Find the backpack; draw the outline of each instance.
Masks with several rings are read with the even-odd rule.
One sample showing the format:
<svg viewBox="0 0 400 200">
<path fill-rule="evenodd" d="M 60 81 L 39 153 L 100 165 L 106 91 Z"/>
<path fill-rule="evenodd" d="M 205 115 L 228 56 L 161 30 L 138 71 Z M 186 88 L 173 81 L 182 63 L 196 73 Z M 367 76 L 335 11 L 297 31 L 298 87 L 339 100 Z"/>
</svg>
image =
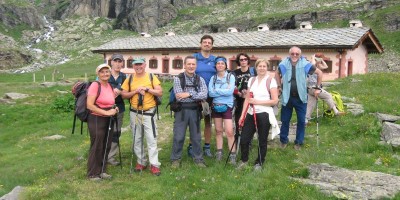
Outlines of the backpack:
<svg viewBox="0 0 400 200">
<path fill-rule="evenodd" d="M 157 119 L 159 119 L 159 116 L 158 105 L 161 105 L 162 103 L 162 97 L 158 97 L 153 95 L 154 99 L 156 102 L 156 107 Z M 129 76 L 129 85 L 128 83 L 129 89 L 129 93 L 131 90 L 131 84 L 133 80 L 133 74 Z M 151 73 L 149 73 L 149 78 L 152 85 L 153 90 L 154 89 L 153 78 L 153 74 Z M 129 101 L 130 105 L 131 108 L 131 101 Z"/>
<path fill-rule="evenodd" d="M 226 79 L 227 83 L 229 84 L 231 76 L 232 74 L 235 78 L 235 74 L 233 72 L 227 71 L 228 73 Z M 217 75 L 216 73 L 213 77 L 213 85 L 215 89 L 215 84 L 217 79 Z"/>
<path fill-rule="evenodd" d="M 249 68 L 250 74 L 253 78 L 255 75 L 255 68 L 253 67 L 251 67 Z"/>
<path fill-rule="evenodd" d="M 272 78 L 273 77 L 269 76 L 266 81 L 266 86 L 269 93 L 271 96 L 270 88 L 270 84 L 272 80 Z M 273 106 L 272 107 L 275 115 L 278 115 L 278 104 L 277 104 Z M 253 83 L 254 83 L 256 78 L 252 77 L 254 78 L 251 78 L 250 89 Z"/>
<path fill-rule="evenodd" d="M 75 99 L 75 103 L 74 116 L 72 134 L 74 134 L 75 126 L 76 122 L 76 118 L 79 118 L 81 121 L 81 133 L 82 135 L 83 126 L 83 122 L 87 122 L 87 120 L 90 110 L 87 109 L 87 91 L 89 87 L 93 82 L 84 82 L 78 81 L 73 85 L 72 90 L 72 94 L 74 95 Z M 98 89 L 95 102 L 100 94 L 101 90 L 100 82 L 96 81 L 95 82 L 99 85 Z"/>
<path fill-rule="evenodd" d="M 184 73 L 180 73 L 178 76 L 182 91 L 184 91 L 186 87 L 194 87 L 195 91 L 198 92 L 200 80 L 200 76 L 199 76 L 195 74 L 194 76 L 195 76 L 194 80 L 193 85 L 189 86 L 186 86 L 186 82 Z M 167 109 L 169 105 L 170 106 L 171 114 L 172 117 L 172 111 L 176 112 L 178 111 L 175 106 L 176 106 L 177 101 L 174 90 L 173 85 L 169 90 L 169 101 L 167 105 L 166 106 Z"/>
<path fill-rule="evenodd" d="M 336 107 L 339 112 L 344 112 L 344 106 L 340 93 L 339 93 L 336 91 L 335 91 L 330 92 L 330 93 L 334 102 L 335 102 Z M 334 111 L 328 108 L 327 107 L 324 111 L 324 115 L 330 117 L 334 117 L 335 115 Z"/>
</svg>

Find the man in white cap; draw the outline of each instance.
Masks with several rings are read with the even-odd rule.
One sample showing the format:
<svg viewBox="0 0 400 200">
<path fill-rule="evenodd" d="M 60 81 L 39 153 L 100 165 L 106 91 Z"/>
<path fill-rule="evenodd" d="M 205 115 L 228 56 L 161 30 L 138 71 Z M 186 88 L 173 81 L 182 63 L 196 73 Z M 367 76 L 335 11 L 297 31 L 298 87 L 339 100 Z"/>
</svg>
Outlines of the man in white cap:
<svg viewBox="0 0 400 200">
<path fill-rule="evenodd" d="M 161 97 L 163 92 L 158 78 L 154 75 L 152 82 L 150 79 L 150 74 L 145 72 L 146 62 L 144 58 L 135 58 L 132 62 L 133 67 L 136 72 L 126 79 L 122 86 L 122 97 L 126 99 L 130 99 L 130 119 L 134 141 L 133 149 L 135 154 L 138 159 L 135 169 L 136 172 L 140 172 L 147 168 L 147 160 L 144 151 L 143 137 L 146 137 L 150 168 L 150 172 L 154 175 L 158 176 L 161 174 L 160 169 L 160 163 L 158 159 L 157 137 L 157 126 L 155 122 L 156 104 L 155 96 Z"/>
</svg>

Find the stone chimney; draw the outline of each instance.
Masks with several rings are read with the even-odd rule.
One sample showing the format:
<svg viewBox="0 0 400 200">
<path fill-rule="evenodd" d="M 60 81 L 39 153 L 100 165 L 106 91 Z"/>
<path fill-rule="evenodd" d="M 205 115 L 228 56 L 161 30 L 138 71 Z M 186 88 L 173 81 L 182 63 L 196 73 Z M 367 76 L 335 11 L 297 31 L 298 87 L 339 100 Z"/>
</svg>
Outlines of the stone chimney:
<svg viewBox="0 0 400 200">
<path fill-rule="evenodd" d="M 307 29 L 312 29 L 312 25 L 311 22 L 307 21 L 303 22 L 301 22 L 300 25 L 300 30 Z"/>
<path fill-rule="evenodd" d="M 165 36 L 175 36 L 175 33 L 173 32 L 165 32 Z"/>
<path fill-rule="evenodd" d="M 363 27 L 362 22 L 359 20 L 350 20 L 349 25 L 351 27 Z"/>
<path fill-rule="evenodd" d="M 139 34 L 143 37 L 151 37 L 151 35 L 145 32 L 143 32 Z"/>
<path fill-rule="evenodd" d="M 260 24 L 257 28 L 258 31 L 269 31 L 269 27 L 268 24 Z"/>
<path fill-rule="evenodd" d="M 238 32 L 237 28 L 233 27 L 229 27 L 227 30 L 227 32 Z"/>
</svg>

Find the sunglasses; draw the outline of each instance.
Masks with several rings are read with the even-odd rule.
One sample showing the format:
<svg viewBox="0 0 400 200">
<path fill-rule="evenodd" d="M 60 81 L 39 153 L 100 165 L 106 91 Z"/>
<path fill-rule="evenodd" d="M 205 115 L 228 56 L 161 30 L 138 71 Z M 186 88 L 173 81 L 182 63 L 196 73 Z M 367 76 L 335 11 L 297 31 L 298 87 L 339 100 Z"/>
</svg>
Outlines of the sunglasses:
<svg viewBox="0 0 400 200">
<path fill-rule="evenodd" d="M 117 59 L 113 61 L 116 61 L 114 62 L 122 63 L 124 61 Z"/>
<path fill-rule="evenodd" d="M 301 54 L 297 53 L 291 53 L 292 56 L 299 56 Z"/>
<path fill-rule="evenodd" d="M 248 61 L 248 59 L 246 58 L 244 59 L 239 59 L 239 61 L 243 62 L 244 61 Z"/>
</svg>

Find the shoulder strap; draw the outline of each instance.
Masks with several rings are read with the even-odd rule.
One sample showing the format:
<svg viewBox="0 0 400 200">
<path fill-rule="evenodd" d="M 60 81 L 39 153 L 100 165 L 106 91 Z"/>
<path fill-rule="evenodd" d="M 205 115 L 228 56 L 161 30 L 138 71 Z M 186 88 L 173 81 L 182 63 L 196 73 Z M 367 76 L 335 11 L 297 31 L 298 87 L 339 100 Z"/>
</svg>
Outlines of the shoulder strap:
<svg viewBox="0 0 400 200">
<path fill-rule="evenodd" d="M 132 73 L 129 77 L 129 82 L 128 87 L 129 85 L 129 90 L 127 91 L 131 92 L 131 84 L 133 80 L 133 75 Z"/>
<path fill-rule="evenodd" d="M 178 76 L 182 90 L 183 92 L 184 90 L 186 85 L 185 76 L 183 72 L 179 74 L 178 75 Z"/>
<path fill-rule="evenodd" d="M 271 95 L 270 90 L 270 85 L 272 78 L 273 77 L 268 76 L 267 80 L 266 81 L 266 86 L 269 94 Z"/>
<path fill-rule="evenodd" d="M 95 99 L 95 104 L 101 92 L 101 85 L 99 81 L 94 81 L 97 82 L 98 86 L 98 88 L 97 95 Z"/>
<path fill-rule="evenodd" d="M 251 80 L 249 89 L 251 89 L 252 86 L 255 81 L 256 77 L 252 77 L 250 78 Z"/>
<path fill-rule="evenodd" d="M 153 78 L 153 74 L 151 73 L 149 73 L 150 81 L 152 85 L 153 90 L 154 89 Z"/>
</svg>

